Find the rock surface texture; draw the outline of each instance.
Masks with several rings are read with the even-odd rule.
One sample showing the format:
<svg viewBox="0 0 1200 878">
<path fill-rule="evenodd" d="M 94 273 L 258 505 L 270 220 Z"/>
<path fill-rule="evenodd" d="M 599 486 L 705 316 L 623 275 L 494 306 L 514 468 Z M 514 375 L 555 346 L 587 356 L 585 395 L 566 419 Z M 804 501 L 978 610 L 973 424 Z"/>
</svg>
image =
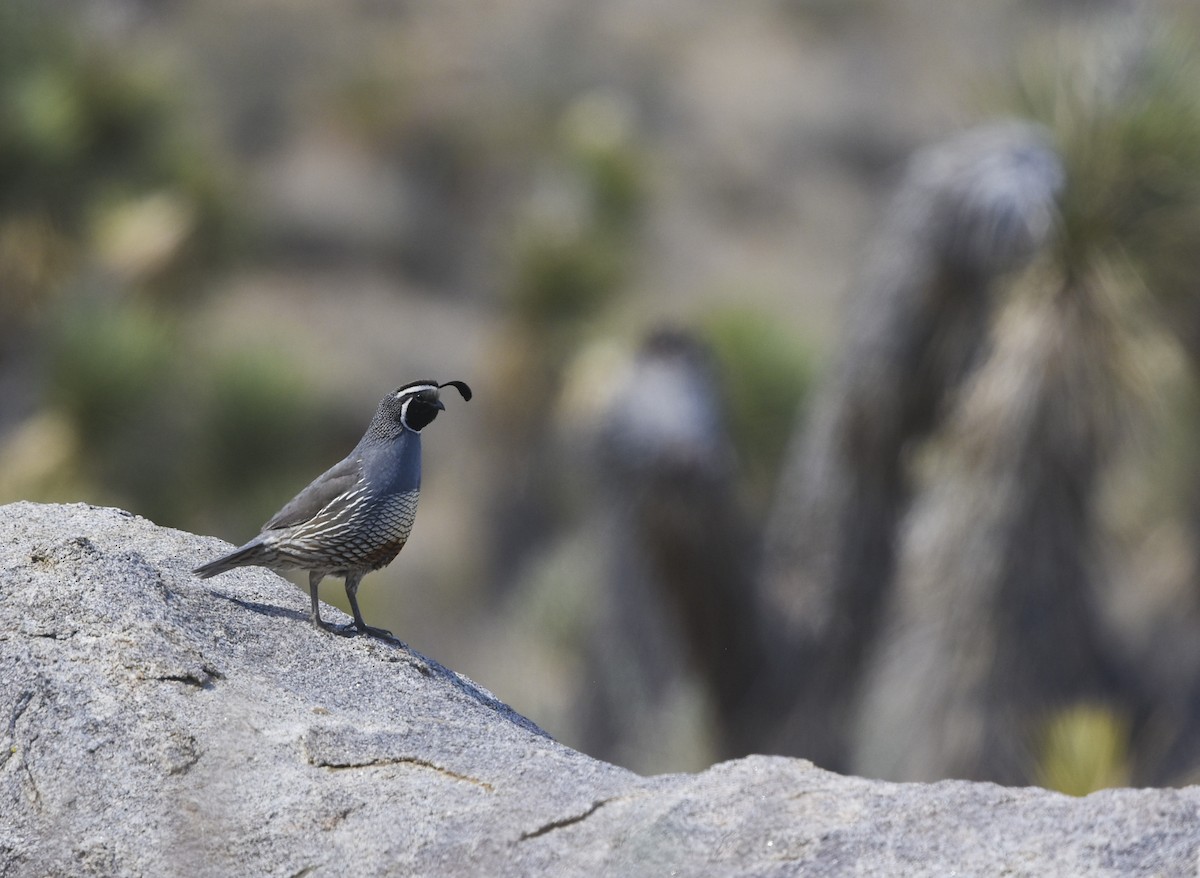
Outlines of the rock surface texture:
<svg viewBox="0 0 1200 878">
<path fill-rule="evenodd" d="M 642 777 L 563 747 L 476 685 L 429 660 L 386 641 L 328 636 L 309 625 L 304 594 L 269 571 L 249 569 L 206 581 L 191 576 L 191 567 L 227 548 L 218 541 L 162 528 L 117 509 L 21 503 L 0 507 L 0 876 L 85 875 L 555 875 L 660 876 L 673 875 L 1196 875 L 1200 862 L 1200 789 L 1107 791 L 1078 800 L 1042 791 L 960 782 L 896 785 L 834 775 L 796 759 L 753 757 L 718 765 L 697 775 Z"/>
</svg>

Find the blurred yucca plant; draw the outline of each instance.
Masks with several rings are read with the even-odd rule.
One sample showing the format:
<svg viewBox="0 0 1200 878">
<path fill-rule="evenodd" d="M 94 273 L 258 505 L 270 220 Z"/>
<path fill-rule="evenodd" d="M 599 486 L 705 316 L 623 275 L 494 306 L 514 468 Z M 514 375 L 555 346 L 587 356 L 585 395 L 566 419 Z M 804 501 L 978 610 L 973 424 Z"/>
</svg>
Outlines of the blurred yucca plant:
<svg viewBox="0 0 1200 878">
<path fill-rule="evenodd" d="M 1144 573 L 1121 556 L 1140 534 L 1121 544 L 1114 537 L 1103 494 L 1118 465 L 1141 465 L 1140 491 L 1153 491 L 1137 438 L 1155 432 L 1164 374 L 1146 355 L 1180 338 L 1196 364 L 1200 343 L 1200 80 L 1196 47 L 1154 29 L 1147 6 L 1145 16 L 1104 21 L 1106 39 L 1088 46 L 1068 41 L 1026 59 L 1002 110 L 1034 122 L 1032 137 L 1013 142 L 997 175 L 975 175 L 966 204 L 992 204 L 977 227 L 985 244 L 1009 237 L 1017 218 L 1047 216 L 1029 265 L 995 280 L 986 336 L 971 345 L 980 355 L 948 401 L 943 422 L 925 449 L 905 525 L 882 533 L 899 541 L 895 608 L 879 668 L 863 701 L 861 763 L 892 778 L 957 776 L 1011 783 L 1039 782 L 1074 794 L 1128 781 L 1132 764 L 1158 782 L 1170 768 L 1153 762 L 1155 745 L 1124 717 L 1141 716 L 1164 689 L 1156 667 L 1173 648 L 1147 621 Z M 804 535 L 818 571 L 825 548 L 853 533 L 855 548 L 874 508 L 863 503 L 829 539 L 811 539 L 820 518 L 804 519 Z M 849 444 L 842 440 L 822 462 L 838 489 L 883 457 L 863 454 L 850 474 L 829 468 Z M 1054 186 L 1004 186 L 1041 165 L 1057 165 Z M 904 422 L 875 417 L 875 433 L 900 432 Z M 965 224 L 961 215 L 944 216 L 945 200 L 935 213 L 956 230 Z M 868 554 L 834 556 L 848 569 Z M 1038 731 L 1034 747 L 1013 729 Z M 1194 687 L 1194 672 L 1168 698 Z M 1108 705 L 1054 713 L 1060 705 Z M 1200 712 L 1179 721 L 1196 728 Z M 995 160 L 982 154 L 977 169 Z"/>
<path fill-rule="evenodd" d="M 1168 431 L 1181 427 L 1195 438 L 1200 432 L 1193 410 L 1181 404 L 1200 387 L 1200 147 L 1200 46 L 1185 26 L 1170 29 L 1147 15 L 1079 53 L 1042 53 L 1043 62 L 1023 65 L 1016 104 L 1022 114 L 1044 125 L 1064 164 L 1065 182 L 1058 201 L 1058 230 L 1043 261 L 1036 295 L 1057 294 L 1076 302 L 1085 319 L 1063 330 L 1081 333 L 1081 339 L 1055 342 L 1059 353 L 1072 345 L 1095 356 L 1088 382 L 1078 382 L 1054 406 L 1058 423 L 1090 421 L 1099 464 L 1088 482 L 1103 482 L 1120 466 L 1139 466 L 1143 475 L 1122 495 L 1122 505 L 1146 504 L 1137 494 L 1173 498 L 1176 514 L 1187 518 L 1195 507 L 1194 451 L 1186 463 L 1193 475 L 1182 479 L 1136 443 L 1122 442 L 1131 426 L 1140 431 L 1157 418 Z M 1046 722 L 1033 773 L 1039 784 L 1073 795 L 1130 783 L 1135 761 L 1154 776 L 1153 751 L 1138 738 L 1126 717 L 1148 693 L 1139 689 L 1122 693 L 1106 706 L 1085 702 L 1057 711 Z M 1167 387 L 1162 369 L 1151 362 L 1156 349 L 1182 350 L 1190 368 L 1186 380 Z M 1094 538 L 1105 539 L 1113 522 L 1101 520 Z M 1116 588 L 1138 588 L 1139 581 L 1119 579 Z M 1145 649 L 1170 650 L 1166 640 Z M 1181 598 L 1192 582 L 1177 583 Z M 1136 679 L 1142 668 L 1134 667 L 1126 679 Z M 1089 594 L 1088 602 L 1103 603 L 1098 594 Z"/>
<path fill-rule="evenodd" d="M 1017 86 L 1016 111 L 1046 126 L 1064 162 L 1067 178 L 1059 206 L 1061 226 L 1057 241 L 1057 260 L 1070 280 L 1108 263 L 1118 275 L 1132 268 L 1152 296 L 1168 303 L 1195 288 L 1200 259 L 1200 46 L 1181 36 L 1135 28 L 1123 41 L 1107 43 L 1092 56 L 1068 64 L 1056 53 L 1051 67 L 1045 62 L 1025 65 Z"/>
</svg>

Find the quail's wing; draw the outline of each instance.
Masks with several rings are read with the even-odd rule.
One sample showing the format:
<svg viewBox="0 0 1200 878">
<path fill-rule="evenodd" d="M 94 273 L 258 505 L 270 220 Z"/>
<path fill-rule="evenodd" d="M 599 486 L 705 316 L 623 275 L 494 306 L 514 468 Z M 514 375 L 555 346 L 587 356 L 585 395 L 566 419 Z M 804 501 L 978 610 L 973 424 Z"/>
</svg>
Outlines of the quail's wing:
<svg viewBox="0 0 1200 878">
<path fill-rule="evenodd" d="M 263 531 L 289 527 L 309 521 L 334 498 L 352 489 L 360 480 L 362 473 L 361 461 L 352 455 L 338 463 L 316 479 L 289 502 L 263 526 Z"/>
</svg>

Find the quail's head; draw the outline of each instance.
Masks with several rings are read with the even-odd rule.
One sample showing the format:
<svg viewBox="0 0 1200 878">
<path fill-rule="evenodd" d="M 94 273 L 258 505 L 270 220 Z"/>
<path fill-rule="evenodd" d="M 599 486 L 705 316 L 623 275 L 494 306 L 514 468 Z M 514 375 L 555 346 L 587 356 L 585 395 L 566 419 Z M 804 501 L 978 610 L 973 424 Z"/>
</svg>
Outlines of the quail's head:
<svg viewBox="0 0 1200 878">
<path fill-rule="evenodd" d="M 470 389 L 464 381 L 447 381 L 443 384 L 429 380 L 411 381 L 384 399 L 383 406 L 398 425 L 416 433 L 427 427 L 445 406 L 442 401 L 442 387 L 453 387 L 465 399 L 470 399 Z"/>
</svg>

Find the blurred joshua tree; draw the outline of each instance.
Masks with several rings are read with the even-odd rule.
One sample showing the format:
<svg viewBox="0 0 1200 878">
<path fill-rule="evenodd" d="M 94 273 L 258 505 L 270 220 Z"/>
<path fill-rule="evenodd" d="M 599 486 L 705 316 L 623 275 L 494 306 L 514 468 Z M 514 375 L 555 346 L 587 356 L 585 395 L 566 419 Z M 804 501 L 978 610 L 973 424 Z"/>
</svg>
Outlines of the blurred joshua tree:
<svg viewBox="0 0 1200 878">
<path fill-rule="evenodd" d="M 592 751 L 628 759 L 657 737 L 648 730 L 679 736 L 669 717 L 689 688 L 698 685 L 703 709 L 686 720 L 708 727 L 710 715 L 720 718 L 709 745 L 719 754 L 744 751 L 745 678 L 761 668 L 767 643 L 756 629 L 757 615 L 745 611 L 753 601 L 753 535 L 738 498 L 735 460 L 712 356 L 693 336 L 673 329 L 654 332 L 625 366 L 605 369 L 606 402 L 594 425 L 588 469 L 599 497 L 598 515 L 583 525 L 601 547 L 604 563 L 598 608 L 588 628 L 586 677 L 591 684 L 581 688 L 579 728 L 583 744 Z"/>
<path fill-rule="evenodd" d="M 1196 741 L 1197 672 L 1178 667 L 1153 646 L 1195 655 L 1197 596 L 1176 585 L 1173 622 L 1143 642 L 1121 633 L 1122 590 L 1137 580 L 1115 581 L 1107 485 L 1120 467 L 1146 465 L 1123 439 L 1146 434 L 1146 392 L 1160 377 L 1143 369 L 1146 355 L 1170 346 L 1167 326 L 1193 354 L 1200 324 L 1192 290 L 1200 263 L 1200 99 L 1188 59 L 1139 44 L 1125 63 L 1057 79 L 1049 95 L 1027 90 L 1024 111 L 1034 121 L 988 124 L 916 154 L 882 223 L 854 297 L 840 356 L 796 431 L 765 537 L 761 568 L 729 467 L 727 426 L 709 362 L 693 341 L 673 334 L 654 336 L 615 381 L 594 467 L 604 474 L 602 535 L 610 562 L 589 670 L 588 745 L 621 758 L 621 734 L 636 734 L 639 718 L 664 712 L 690 674 L 703 685 L 718 755 L 763 750 L 801 754 L 829 767 L 900 778 L 974 777 L 1013 783 L 1043 782 L 1077 794 L 1099 784 L 1185 777 L 1189 742 Z"/>
<path fill-rule="evenodd" d="M 534 181 L 532 198 L 515 240 L 514 276 L 510 290 L 517 320 L 540 336 L 540 345 L 566 346 L 566 350 L 547 349 L 560 363 L 585 323 L 603 312 L 629 277 L 638 222 L 646 193 L 642 161 L 634 146 L 632 108 L 619 95 L 589 94 L 577 99 L 564 113 L 556 134 L 556 156 L 542 168 Z"/>
<path fill-rule="evenodd" d="M 1135 780 L 1153 783 L 1195 779 L 1200 766 L 1195 750 L 1200 741 L 1200 565 L 1196 537 L 1200 532 L 1199 423 L 1192 405 L 1200 386 L 1200 49 L 1182 26 L 1170 34 L 1144 20 L 1101 56 L 1106 65 L 1089 58 L 1099 75 L 1053 76 L 1034 70 L 1021 93 L 1030 114 L 1051 124 L 1068 169 L 1068 186 L 1062 202 L 1063 230 L 1055 256 L 1068 288 L 1075 289 L 1099 318 L 1092 343 L 1111 352 L 1114 392 L 1092 394 L 1098 418 L 1129 411 L 1128 400 L 1135 399 L 1139 444 L 1120 447 L 1120 464 L 1143 474 L 1136 482 L 1124 481 L 1102 512 L 1106 542 L 1112 540 L 1126 555 L 1109 609 L 1124 646 L 1134 654 L 1139 690 L 1148 699 L 1147 714 L 1118 713 L 1116 725 L 1131 726 L 1128 738 Z M 1181 526 L 1181 549 L 1169 549 L 1159 537 L 1166 527 Z M 1174 455 L 1176 467 L 1162 467 L 1163 450 Z"/>
<path fill-rule="evenodd" d="M 1083 702 L 1105 705 L 1128 717 L 1140 706 L 1119 649 L 1101 621 L 1096 509 L 1099 479 L 1111 449 L 1126 366 L 1113 316 L 1089 287 L 1078 287 L 1053 271 L 1026 279 L 996 325 L 991 354 L 965 387 L 943 435 L 934 445 L 929 487 L 914 504 L 904 533 L 890 624 L 861 719 L 855 767 L 868 774 L 919 779 L 956 776 L 1016 784 L 1035 781 L 1037 738 L 1056 711 Z"/>
<path fill-rule="evenodd" d="M 763 477 L 775 465 L 808 384 L 808 366 L 794 339 L 777 325 L 742 308 L 711 314 L 700 332 L 660 327 L 630 353 L 611 341 L 591 342 L 571 361 L 557 409 L 555 461 L 582 514 L 546 551 L 521 590 L 521 605 L 534 612 L 552 589 L 559 596 L 554 626 L 570 625 L 574 635 L 559 646 L 577 680 L 572 704 L 559 706 L 556 731 L 587 751 L 643 770 L 690 770 L 753 748 L 761 719 L 748 699 L 751 681 L 767 667 L 771 648 L 755 612 L 756 534 L 763 511 L 755 482 L 745 491 L 748 470 Z"/>
<path fill-rule="evenodd" d="M 1195 638 L 1195 594 L 1170 602 L 1178 621 L 1139 651 L 1114 631 L 1137 626 L 1111 610 L 1132 605 L 1118 590 L 1139 587 L 1137 576 L 1117 583 L 1103 488 L 1130 450 L 1121 440 L 1147 419 L 1145 354 L 1162 348 L 1167 327 L 1195 361 L 1200 241 L 1200 92 L 1193 53 L 1143 38 L 1100 64 L 1032 80 L 1022 110 L 1045 127 L 1006 125 L 976 131 L 919 155 L 892 210 L 848 322 L 843 365 L 829 381 L 794 452 L 767 545 L 765 587 L 792 644 L 794 698 L 788 720 L 776 729 L 778 747 L 832 766 L 896 778 L 974 777 L 1018 784 L 1063 777 L 1065 729 L 1115 729 L 1091 773 L 1075 765 L 1071 777 L 1168 779 L 1181 777 L 1180 742 L 1195 740 L 1197 675 L 1165 657 Z"/>
<path fill-rule="evenodd" d="M 819 391 L 806 424 L 793 446 L 767 536 L 763 583 L 767 614 L 781 629 L 778 640 L 790 646 L 772 676 L 761 678 L 765 703 L 775 702 L 778 719 L 769 733 L 771 749 L 802 754 L 826 766 L 846 769 L 848 739 L 858 683 L 879 630 L 894 573 L 896 532 L 912 492 L 911 453 L 916 444 L 930 435 L 968 373 L 984 353 L 988 325 L 1005 277 L 1030 261 L 1051 234 L 1055 198 L 1062 183 L 1062 167 L 1040 130 L 1014 123 L 984 127 L 917 154 L 888 212 L 854 296 L 838 365 Z"/>
</svg>

